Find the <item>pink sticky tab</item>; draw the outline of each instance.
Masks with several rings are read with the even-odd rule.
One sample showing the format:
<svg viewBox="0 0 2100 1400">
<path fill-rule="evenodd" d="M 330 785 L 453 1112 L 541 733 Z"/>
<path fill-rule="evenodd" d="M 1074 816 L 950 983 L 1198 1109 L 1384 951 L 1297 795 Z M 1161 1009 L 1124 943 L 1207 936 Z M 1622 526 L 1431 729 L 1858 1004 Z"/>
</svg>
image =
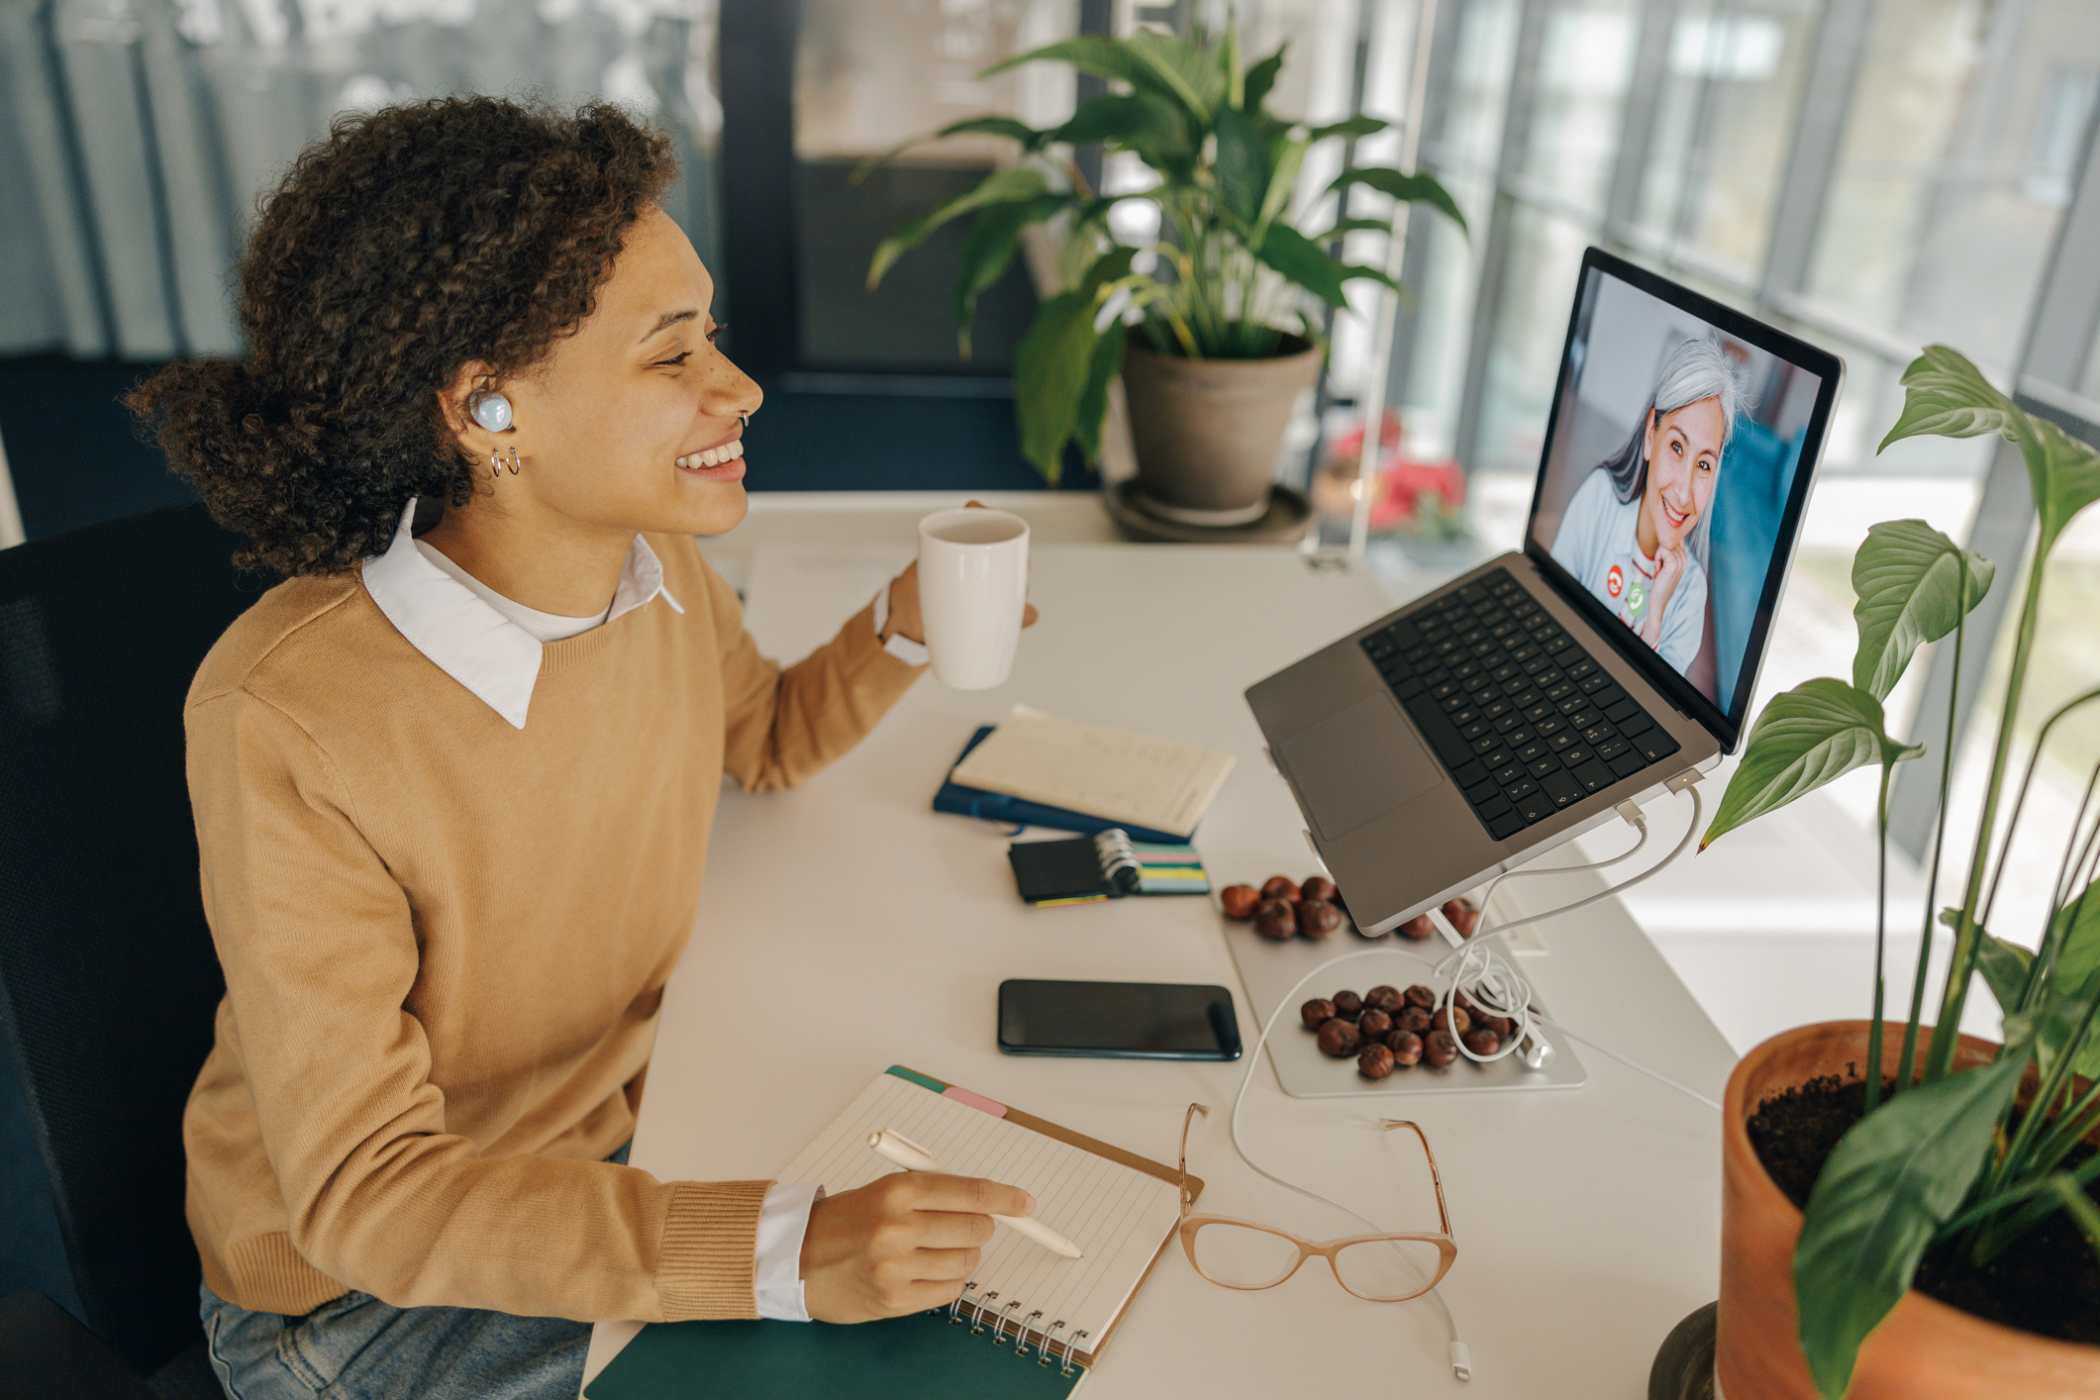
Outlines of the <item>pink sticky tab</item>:
<svg viewBox="0 0 2100 1400">
<path fill-rule="evenodd" d="M 952 1098 L 995 1117 L 1003 1118 L 1007 1110 L 1006 1106 L 976 1093 L 951 1085 L 944 1090 L 944 1096 Z"/>
</svg>

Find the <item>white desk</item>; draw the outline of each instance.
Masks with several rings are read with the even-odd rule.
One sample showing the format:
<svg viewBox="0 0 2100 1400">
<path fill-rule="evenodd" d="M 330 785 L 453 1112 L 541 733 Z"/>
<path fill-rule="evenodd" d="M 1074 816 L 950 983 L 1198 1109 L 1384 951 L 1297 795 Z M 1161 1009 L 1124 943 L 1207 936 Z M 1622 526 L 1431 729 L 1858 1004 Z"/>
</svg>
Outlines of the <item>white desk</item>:
<svg viewBox="0 0 2100 1400">
<path fill-rule="evenodd" d="M 1010 976 L 1219 982 L 1234 989 L 1247 1044 L 1257 1035 L 1210 900 L 1160 898 L 1037 912 L 1017 901 L 1000 829 L 930 813 L 931 793 L 974 725 L 995 721 L 1018 699 L 1070 716 L 1180 734 L 1240 756 L 1197 841 L 1218 884 L 1313 869 L 1294 802 L 1266 760 L 1242 688 L 1387 607 L 1368 578 L 1312 573 L 1285 551 L 1074 543 L 1035 550 L 1030 598 L 1041 608 L 1006 687 L 965 695 L 925 678 L 861 747 L 799 790 L 750 797 L 725 786 L 694 940 L 669 985 L 631 1162 L 666 1178 L 770 1177 L 878 1071 L 899 1061 L 1170 1163 L 1187 1101 L 1214 1106 L 1193 1137 L 1191 1169 L 1209 1181 L 1201 1205 L 1325 1237 L 1354 1232 L 1349 1219 L 1271 1187 L 1233 1154 L 1224 1117 L 1243 1066 L 1019 1058 L 997 1052 L 993 1021 L 997 983 Z M 1090 1400 L 1159 1395 L 1391 1394 L 1637 1396 L 1668 1328 L 1716 1293 L 1719 1159 L 1716 1114 L 1588 1050 L 1591 1083 L 1574 1091 L 1303 1102 L 1283 1096 L 1267 1063 L 1258 1067 L 1247 1105 L 1248 1143 L 1263 1162 L 1398 1228 L 1435 1226 L 1426 1173 L 1345 1119 L 1356 1112 L 1400 1110 L 1422 1122 L 1439 1155 L 1461 1254 L 1444 1287 L 1476 1362 L 1469 1387 L 1451 1378 L 1442 1321 L 1432 1304 L 1376 1305 L 1352 1299 L 1318 1266 L 1265 1293 L 1239 1294 L 1202 1282 L 1171 1243 L 1084 1390 Z M 1523 964 L 1559 1017 L 1615 1049 L 1719 1097 L 1732 1051 L 1615 900 L 1546 928 L 1547 953 Z M 752 557 L 746 622 L 768 654 L 790 659 L 830 632 L 912 548 L 909 534 L 859 550 L 762 545 Z M 607 1322 L 596 1327 L 585 1375 L 593 1377 L 636 1329 Z M 1341 970 L 1336 986 L 1390 981 L 1369 961 Z M 1656 808 L 1657 838 L 1674 840 L 1681 816 Z M 1529 881 L 1572 896 L 1595 877 Z"/>
</svg>

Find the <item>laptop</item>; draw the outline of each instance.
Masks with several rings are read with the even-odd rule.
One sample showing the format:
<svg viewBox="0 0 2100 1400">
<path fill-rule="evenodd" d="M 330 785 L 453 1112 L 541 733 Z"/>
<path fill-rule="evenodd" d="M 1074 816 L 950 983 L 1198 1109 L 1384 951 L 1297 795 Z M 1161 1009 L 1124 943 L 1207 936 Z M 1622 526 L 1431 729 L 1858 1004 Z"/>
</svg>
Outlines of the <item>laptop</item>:
<svg viewBox="0 0 2100 1400">
<path fill-rule="evenodd" d="M 1656 797 L 1675 779 L 1709 770 L 1738 743 L 1844 369 L 1837 357 L 1593 246 L 1583 256 L 1522 549 L 1501 556 L 1250 686 L 1244 694 L 1308 823 L 1306 834 L 1364 934 L 1377 935 L 1608 819 L 1618 804 Z"/>
</svg>

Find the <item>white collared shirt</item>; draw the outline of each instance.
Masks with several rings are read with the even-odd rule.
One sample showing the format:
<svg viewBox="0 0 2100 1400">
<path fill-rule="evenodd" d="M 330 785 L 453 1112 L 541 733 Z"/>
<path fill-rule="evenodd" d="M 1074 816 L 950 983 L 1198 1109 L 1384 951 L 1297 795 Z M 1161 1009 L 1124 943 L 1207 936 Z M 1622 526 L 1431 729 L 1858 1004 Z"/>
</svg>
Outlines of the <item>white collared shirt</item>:
<svg viewBox="0 0 2100 1400">
<path fill-rule="evenodd" d="M 411 532 L 417 500 L 410 498 L 388 551 L 361 561 L 364 583 L 383 613 L 420 652 L 519 729 L 523 728 L 545 643 L 601 626 L 660 597 L 681 615 L 686 610 L 664 584 L 660 559 L 640 533 L 636 534 L 613 597 L 603 615 L 578 617 L 538 612 L 500 594 Z M 754 1264 L 755 1300 L 761 1319 L 809 1321 L 799 1260 L 811 1210 L 822 1189 L 813 1184 L 775 1183 L 765 1194 L 758 1223 Z"/>
</svg>

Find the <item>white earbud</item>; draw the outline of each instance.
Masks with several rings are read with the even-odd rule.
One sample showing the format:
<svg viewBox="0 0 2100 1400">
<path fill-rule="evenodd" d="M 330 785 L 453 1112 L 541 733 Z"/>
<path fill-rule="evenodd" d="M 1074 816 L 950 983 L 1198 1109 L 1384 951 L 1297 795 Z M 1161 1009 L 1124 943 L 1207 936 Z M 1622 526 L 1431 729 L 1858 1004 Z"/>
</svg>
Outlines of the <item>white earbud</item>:
<svg viewBox="0 0 2100 1400">
<path fill-rule="evenodd" d="M 476 422 L 487 430 L 494 432 L 503 431 L 511 425 L 513 418 L 513 411 L 509 400 L 502 393 L 488 392 L 477 397 L 472 406 L 471 412 Z"/>
</svg>

